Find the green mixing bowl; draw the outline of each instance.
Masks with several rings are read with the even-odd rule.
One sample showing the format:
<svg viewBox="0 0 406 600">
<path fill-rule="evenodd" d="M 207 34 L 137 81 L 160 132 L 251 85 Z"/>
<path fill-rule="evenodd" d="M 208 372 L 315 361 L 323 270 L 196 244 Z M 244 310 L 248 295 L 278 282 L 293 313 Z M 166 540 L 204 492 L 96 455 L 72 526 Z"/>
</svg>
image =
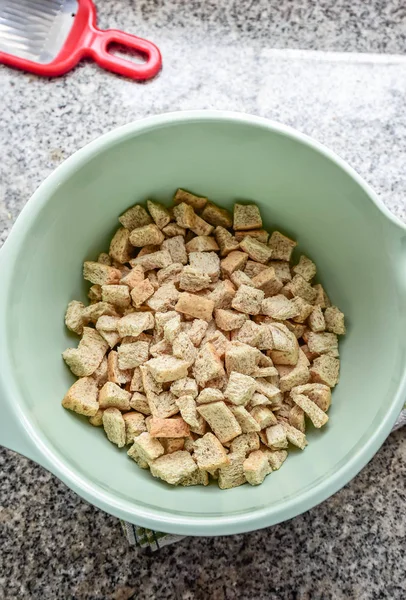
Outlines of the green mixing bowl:
<svg viewBox="0 0 406 600">
<path fill-rule="evenodd" d="M 0 255 L 1 284 L 0 289 L 0 442 L 43 465 L 89 502 L 122 519 L 165 532 L 194 535 L 221 535 L 250 531 L 283 521 L 311 508 L 345 485 L 372 457 L 391 430 L 405 398 L 406 227 L 396 220 L 356 173 L 328 149 L 289 128 L 267 120 L 240 114 L 201 111 L 161 115 L 129 124 L 95 140 L 68 159 L 40 186 L 20 215 Z M 108 248 L 108 242 L 117 226 L 117 216 L 134 203 L 150 197 L 169 202 L 177 186 L 191 189 L 229 208 L 236 199 L 252 200 L 260 206 L 266 228 L 278 228 L 299 239 L 299 248 L 317 262 L 322 284 L 347 317 L 348 334 L 341 344 L 342 367 L 340 383 L 334 391 L 329 423 L 321 432 L 309 428 L 309 445 L 304 452 L 292 450 L 285 464 L 259 487 L 244 486 L 222 492 L 216 487 L 173 488 L 150 476 L 107 440 L 102 429 L 90 427 L 86 419 L 62 409 L 61 400 L 74 379 L 61 358 L 62 351 L 75 342 L 64 326 L 64 312 L 69 299 L 86 299 L 86 285 L 81 278 L 82 263 Z"/>
</svg>

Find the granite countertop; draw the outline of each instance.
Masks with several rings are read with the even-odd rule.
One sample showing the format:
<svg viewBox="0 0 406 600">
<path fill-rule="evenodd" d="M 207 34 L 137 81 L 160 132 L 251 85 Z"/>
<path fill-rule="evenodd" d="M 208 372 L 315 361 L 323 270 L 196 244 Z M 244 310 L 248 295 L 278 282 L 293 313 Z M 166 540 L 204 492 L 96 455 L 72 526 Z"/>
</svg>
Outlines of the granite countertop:
<svg viewBox="0 0 406 600">
<path fill-rule="evenodd" d="M 0 130 L 0 244 L 4 241 L 20 210 L 37 186 L 63 159 L 95 137 L 116 126 L 148 114 L 191 108 L 233 109 L 258 114 L 288 123 L 324 142 L 348 160 L 378 192 L 392 211 L 406 222 L 406 118 L 404 107 L 406 88 L 405 28 L 406 9 L 396 0 L 385 3 L 324 0 L 320 2 L 216 0 L 206 2 L 165 0 L 153 1 L 99 0 L 99 25 L 123 28 L 157 42 L 164 57 L 164 71 L 153 81 L 140 84 L 108 74 L 87 61 L 62 79 L 46 80 L 0 67 L 2 114 Z M 404 544 L 406 524 L 406 429 L 391 435 L 373 460 L 350 484 L 320 506 L 292 520 L 260 532 L 221 538 L 190 538 L 153 554 L 129 547 L 117 520 L 86 503 L 44 469 L 4 448 L 0 452 L 0 599 L 165 599 L 295 599 L 300 600 L 406 598 Z"/>
</svg>

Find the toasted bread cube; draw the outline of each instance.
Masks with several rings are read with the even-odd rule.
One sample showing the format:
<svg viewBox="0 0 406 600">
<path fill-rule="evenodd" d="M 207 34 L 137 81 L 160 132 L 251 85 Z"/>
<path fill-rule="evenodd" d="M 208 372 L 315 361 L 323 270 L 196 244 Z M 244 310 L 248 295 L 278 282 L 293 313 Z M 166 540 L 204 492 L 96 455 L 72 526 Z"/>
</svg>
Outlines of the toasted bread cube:
<svg viewBox="0 0 406 600">
<path fill-rule="evenodd" d="M 246 285 L 241 285 L 238 290 L 232 301 L 232 307 L 237 310 L 243 313 L 253 315 L 258 314 L 261 310 L 261 305 L 264 301 L 264 292 L 248 286 Z"/>
<path fill-rule="evenodd" d="M 170 454 L 184 449 L 184 446 L 185 438 L 163 438 L 159 438 L 160 442 L 164 448 L 165 454 Z"/>
<path fill-rule="evenodd" d="M 202 218 L 195 214 L 193 221 L 193 225 L 189 228 L 198 236 L 210 236 L 214 230 L 214 227 L 208 223 Z"/>
<path fill-rule="evenodd" d="M 238 242 L 240 242 L 247 236 L 248 236 L 264 244 L 267 244 L 269 236 L 269 234 L 266 230 L 262 229 L 255 229 L 257 230 L 241 231 L 235 231 L 235 237 Z"/>
<path fill-rule="evenodd" d="M 192 229 L 195 219 L 195 213 L 193 207 L 183 202 L 175 206 L 173 210 L 174 216 L 178 225 L 187 229 Z"/>
<path fill-rule="evenodd" d="M 113 304 L 114 306 L 121 307 L 125 307 L 129 306 L 131 302 L 130 293 L 128 286 L 124 285 L 101 285 L 102 293 L 102 301 Z"/>
<path fill-rule="evenodd" d="M 280 375 L 279 385 L 281 392 L 285 392 L 289 391 L 296 386 L 302 385 L 307 383 L 310 379 L 310 375 L 309 370 L 307 365 L 302 363 L 299 358 L 297 365 L 292 368 L 286 366 L 282 366 L 283 371 L 278 368 Z"/>
<path fill-rule="evenodd" d="M 230 252 L 238 250 L 239 246 L 239 243 L 236 239 L 228 230 L 221 226 L 217 226 L 214 231 L 214 235 L 217 243 L 220 249 L 220 256 L 223 257 L 227 256 Z"/>
<path fill-rule="evenodd" d="M 119 217 L 119 221 L 123 226 L 131 231 L 136 228 L 144 226 L 152 223 L 152 220 L 146 211 L 143 207 L 139 205 L 135 205 L 129 209 Z"/>
<path fill-rule="evenodd" d="M 216 402 L 224 400 L 224 394 L 220 390 L 213 388 L 207 387 L 202 390 L 196 399 L 196 404 L 208 404 L 206 403 Z"/>
<path fill-rule="evenodd" d="M 157 202 L 151 200 L 147 200 L 147 207 L 150 214 L 157 227 L 162 230 L 166 225 L 168 225 L 171 219 L 168 209 L 163 205 Z"/>
<path fill-rule="evenodd" d="M 114 348 L 118 343 L 120 341 L 120 337 L 118 333 L 116 332 L 111 332 L 103 330 L 99 330 L 100 335 L 102 336 L 104 340 L 108 343 L 110 348 Z"/>
<path fill-rule="evenodd" d="M 227 228 L 231 228 L 233 222 L 231 214 L 227 209 L 221 208 L 217 206 L 212 202 L 208 202 L 204 208 L 202 214 L 201 213 L 202 218 L 212 225 L 219 227 Z"/>
<path fill-rule="evenodd" d="M 292 278 L 290 269 L 290 265 L 288 261 L 276 260 L 271 260 L 269 263 L 269 267 L 274 269 L 276 278 L 279 279 L 282 284 L 289 282 Z"/>
<path fill-rule="evenodd" d="M 131 371 L 127 370 L 120 370 L 118 363 L 118 351 L 112 351 L 108 354 L 107 361 L 107 375 L 108 381 L 119 385 L 127 383 L 131 381 L 132 376 Z"/>
<path fill-rule="evenodd" d="M 145 279 L 145 280 L 138 282 L 135 287 L 131 290 L 131 294 L 130 292 L 132 302 L 135 307 L 138 308 L 147 300 L 154 294 L 155 290 L 149 279 Z"/>
<path fill-rule="evenodd" d="M 316 428 L 320 428 L 327 423 L 328 417 L 325 412 L 324 412 L 318 407 L 316 403 L 312 402 L 307 396 L 300 394 L 295 394 L 291 397 L 297 405 L 303 410 L 310 419 Z"/>
<path fill-rule="evenodd" d="M 253 347 L 257 347 L 259 343 L 261 336 L 261 327 L 252 321 L 247 319 L 238 331 L 233 331 L 232 336 L 233 341 L 238 341 L 244 343 Z"/>
<path fill-rule="evenodd" d="M 127 315 L 123 317 L 118 321 L 117 326 L 118 331 L 121 337 L 130 336 L 139 336 L 142 332 L 154 328 L 154 319 L 153 315 L 149 312 L 136 312 Z"/>
<path fill-rule="evenodd" d="M 268 366 L 266 367 L 256 367 L 251 373 L 251 377 L 258 378 L 269 378 L 276 377 L 278 376 L 278 372 L 276 368 L 272 366 Z"/>
<path fill-rule="evenodd" d="M 131 393 L 123 389 L 116 384 L 111 382 L 106 382 L 99 392 L 99 407 L 102 409 L 106 409 L 112 407 L 117 408 L 123 411 L 130 410 L 130 403 Z"/>
<path fill-rule="evenodd" d="M 102 361 L 105 354 L 108 348 L 107 342 L 102 338 L 98 332 L 93 329 L 88 327 L 84 327 L 82 337 L 77 348 L 69 348 L 63 352 L 62 356 L 74 375 L 78 377 L 86 377 L 92 375 Z"/>
<path fill-rule="evenodd" d="M 186 265 L 188 261 L 188 257 L 184 238 L 182 235 L 178 235 L 165 240 L 162 244 L 162 250 L 168 251 L 174 263 L 180 263 Z"/>
<path fill-rule="evenodd" d="M 132 343 L 120 345 L 118 349 L 118 365 L 121 370 L 131 369 L 139 366 L 147 362 L 149 357 L 149 346 L 148 342 L 140 341 Z"/>
<path fill-rule="evenodd" d="M 191 206 L 194 210 L 199 211 L 203 209 L 206 205 L 208 200 L 207 197 L 201 197 L 191 193 L 179 188 L 176 192 L 173 201 L 176 206 L 181 203 L 185 203 Z"/>
<path fill-rule="evenodd" d="M 88 322 L 96 323 L 98 319 L 102 316 L 118 316 L 115 307 L 111 303 L 107 302 L 98 302 L 88 306 L 84 308 L 83 313 L 83 318 L 86 324 Z"/>
<path fill-rule="evenodd" d="M 184 479 L 193 475 L 198 468 L 188 451 L 178 451 L 160 457 L 150 463 L 151 474 L 165 481 L 170 484 L 175 485 L 179 484 Z"/>
<path fill-rule="evenodd" d="M 244 271 L 249 277 L 253 279 L 255 277 L 260 273 L 269 269 L 270 267 L 264 264 L 259 263 L 251 260 L 247 260 L 246 267 L 245 265 Z"/>
<path fill-rule="evenodd" d="M 208 322 L 204 320 L 200 319 L 194 319 L 191 327 L 187 330 L 187 334 L 192 342 L 194 346 L 198 347 L 201 343 L 207 330 L 208 326 Z"/>
<path fill-rule="evenodd" d="M 287 283 L 284 289 L 294 296 L 301 296 L 304 300 L 310 304 L 314 304 L 317 296 L 317 291 L 312 288 L 312 286 L 299 275 L 295 275 L 291 281 Z"/>
<path fill-rule="evenodd" d="M 152 416 L 159 418 L 166 419 L 175 415 L 179 413 L 179 409 L 176 403 L 176 397 L 169 391 L 165 391 L 158 394 L 150 393 L 147 396 L 148 402 L 151 412 Z"/>
<path fill-rule="evenodd" d="M 207 422 L 216 436 L 222 444 L 226 442 L 230 441 L 242 433 L 241 427 L 231 411 L 223 401 L 222 401 L 200 405 L 196 408 L 198 412 Z"/>
<path fill-rule="evenodd" d="M 261 308 L 261 313 L 274 319 L 282 321 L 293 318 L 299 314 L 298 308 L 294 305 L 293 301 L 288 299 L 284 295 L 280 294 L 267 298 L 262 301 Z"/>
<path fill-rule="evenodd" d="M 243 433 L 259 432 L 261 428 L 257 421 L 253 417 L 246 409 L 244 406 L 230 406 L 230 409 L 240 425 Z"/>
<path fill-rule="evenodd" d="M 181 331 L 181 324 L 180 315 L 177 314 L 176 316 L 165 323 L 164 328 L 164 340 L 172 344 Z"/>
<path fill-rule="evenodd" d="M 294 405 L 296 406 L 292 407 L 289 413 L 289 424 L 297 429 L 303 433 L 305 433 L 305 414 L 303 410 L 299 405 Z"/>
<path fill-rule="evenodd" d="M 155 380 L 150 371 L 148 367 L 142 364 L 139 368 L 140 368 L 143 386 L 145 394 L 148 400 L 150 396 L 159 394 L 163 391 L 163 387 L 161 383 Z"/>
<path fill-rule="evenodd" d="M 150 224 L 140 227 L 138 227 L 132 230 L 129 238 L 132 245 L 136 247 L 143 247 L 149 245 L 160 245 L 164 240 L 164 234 L 160 230 L 155 224 Z"/>
<path fill-rule="evenodd" d="M 251 415 L 255 420 L 258 424 L 260 429 L 264 429 L 273 425 L 277 425 L 277 420 L 273 412 L 266 406 L 259 405 L 251 408 Z"/>
<path fill-rule="evenodd" d="M 312 311 L 308 318 L 308 324 L 311 330 L 315 333 L 319 333 L 325 331 L 326 327 L 326 322 L 321 307 L 318 305 L 314 306 Z"/>
<path fill-rule="evenodd" d="M 163 312 L 173 310 L 178 300 L 180 295 L 178 291 L 173 283 L 166 283 L 156 290 L 152 296 L 146 301 L 147 306 L 153 310 L 157 312 Z"/>
<path fill-rule="evenodd" d="M 180 410 L 181 415 L 183 419 L 190 427 L 191 431 L 200 435 L 204 434 L 206 430 L 206 424 L 202 416 L 198 413 L 195 400 L 192 396 L 182 395 L 175 401 Z"/>
<path fill-rule="evenodd" d="M 170 223 L 162 229 L 162 232 L 169 238 L 177 236 L 181 236 L 185 237 L 186 233 L 186 229 L 180 226 L 176 223 Z"/>
<path fill-rule="evenodd" d="M 98 392 L 97 382 L 91 377 L 82 377 L 75 382 L 69 389 L 62 402 L 63 407 L 85 416 L 93 417 L 98 413 L 99 407 L 97 398 Z"/>
<path fill-rule="evenodd" d="M 315 276 L 317 271 L 316 266 L 309 258 L 304 255 L 301 255 L 298 264 L 292 268 L 293 272 L 303 277 L 306 281 L 310 282 Z"/>
<path fill-rule="evenodd" d="M 132 448 L 127 452 L 131 456 L 132 451 L 136 450 L 139 456 L 147 462 L 153 461 L 164 454 L 164 449 L 161 443 L 147 432 L 144 432 L 134 438 L 134 442 Z"/>
<path fill-rule="evenodd" d="M 270 237 L 268 244 L 272 251 L 272 258 L 275 260 L 290 261 L 293 250 L 297 246 L 297 242 L 285 236 L 278 231 L 274 231 Z"/>
<path fill-rule="evenodd" d="M 241 434 L 233 440 L 230 445 L 230 452 L 236 454 L 240 454 L 246 457 L 249 452 L 259 449 L 260 445 L 258 434 L 254 432 Z"/>
<path fill-rule="evenodd" d="M 253 288 L 257 287 L 252 283 L 252 280 L 243 272 L 245 271 L 235 271 L 231 274 L 230 278 L 232 282 L 236 287 L 238 289 L 243 285 L 245 285 L 249 287 Z"/>
<path fill-rule="evenodd" d="M 186 248 L 187 252 L 199 252 L 218 251 L 219 247 L 214 237 L 206 235 L 198 235 L 186 244 Z"/>
<path fill-rule="evenodd" d="M 268 462 L 270 466 L 274 471 L 279 469 L 282 465 L 286 459 L 289 453 L 285 450 L 280 450 L 278 451 L 272 451 L 267 453 L 267 456 Z"/>
<path fill-rule="evenodd" d="M 273 296 L 279 293 L 283 286 L 282 282 L 276 275 L 275 271 L 272 267 L 268 267 L 252 277 L 252 284 L 258 289 L 263 291 L 266 298 Z"/>
<path fill-rule="evenodd" d="M 181 273 L 183 269 L 183 265 L 180 263 L 173 263 L 166 268 L 161 269 L 157 272 L 157 276 L 159 285 L 166 283 L 170 283 L 177 284 L 180 282 Z"/>
<path fill-rule="evenodd" d="M 208 472 L 199 469 L 191 475 L 182 479 L 178 484 L 182 486 L 187 486 L 202 485 L 207 486 L 209 483 L 209 476 Z"/>
<path fill-rule="evenodd" d="M 326 326 L 326 330 L 337 335 L 345 335 L 346 331 L 344 320 L 344 315 L 337 307 L 334 306 L 326 308 L 324 315 Z"/>
<path fill-rule="evenodd" d="M 199 270 L 188 265 L 183 268 L 180 278 L 179 287 L 180 289 L 185 290 L 189 292 L 196 292 L 206 288 L 210 285 L 211 281 L 209 275 Z"/>
<path fill-rule="evenodd" d="M 262 228 L 262 221 L 259 209 L 256 205 L 252 204 L 243 205 L 237 203 L 234 205 L 233 222 L 233 227 L 235 231 L 243 231 Z"/>
<path fill-rule="evenodd" d="M 230 374 L 227 386 L 224 395 L 229 402 L 236 405 L 245 405 L 250 401 L 256 389 L 256 384 L 255 379 L 247 375 L 234 371 L 233 370 Z M 247 430 L 242 432 L 247 433 Z"/>
<path fill-rule="evenodd" d="M 141 413 L 137 412 L 128 412 L 123 415 L 124 420 L 125 424 L 126 438 L 126 445 L 133 444 L 134 438 L 138 436 L 142 433 L 146 431 L 145 418 Z"/>
<path fill-rule="evenodd" d="M 131 408 L 140 413 L 147 416 L 151 415 L 151 411 L 147 399 L 145 395 L 137 391 L 132 394 L 132 396 L 130 400 L 130 404 Z"/>
<path fill-rule="evenodd" d="M 175 307 L 177 311 L 192 317 L 209 321 L 211 320 L 214 307 L 214 302 L 210 298 L 206 298 L 186 292 L 179 293 L 178 301 Z"/>
<path fill-rule="evenodd" d="M 78 334 L 78 335 L 82 335 L 83 331 L 83 327 L 85 324 L 85 319 L 83 313 L 85 306 L 82 302 L 73 300 L 69 303 L 65 314 L 65 323 L 68 329 Z"/>
<path fill-rule="evenodd" d="M 193 371 L 196 381 L 199 386 L 204 387 L 207 382 L 216 378 L 223 377 L 225 374 L 223 364 L 214 347 L 211 343 L 205 343 L 199 351 L 195 362 Z"/>
<path fill-rule="evenodd" d="M 117 332 L 117 328 L 120 317 L 116 316 L 103 315 L 98 318 L 96 324 L 96 328 L 98 331 Z"/>
<path fill-rule="evenodd" d="M 279 449 L 283 449 L 288 447 L 288 442 L 285 430 L 280 423 L 276 425 L 272 425 L 265 430 L 266 436 L 266 441 L 268 446 Z"/>
<path fill-rule="evenodd" d="M 164 328 L 167 322 L 175 318 L 176 320 L 180 315 L 174 310 L 170 311 L 164 312 L 155 312 L 155 328 L 154 332 L 156 341 L 163 338 L 164 334 Z"/>
<path fill-rule="evenodd" d="M 292 298 L 291 302 L 297 311 L 297 315 L 292 318 L 297 323 L 304 323 L 308 318 L 311 314 L 314 308 L 314 306 L 308 303 L 302 298 L 299 296 Z"/>
<path fill-rule="evenodd" d="M 221 270 L 223 277 L 230 277 L 233 272 L 237 270 L 244 270 L 248 260 L 248 256 L 245 252 L 237 251 L 231 251 L 225 258 L 221 260 Z"/>
<path fill-rule="evenodd" d="M 322 309 L 327 309 L 325 308 L 331 307 L 331 303 L 322 285 L 321 284 L 317 284 L 313 286 L 313 288 L 316 292 L 316 298 L 314 302 L 315 305 L 320 305 Z"/>
<path fill-rule="evenodd" d="M 243 464 L 245 458 L 242 453 L 228 453 L 229 465 L 228 465 L 218 470 L 218 484 L 221 489 L 228 489 L 242 485 L 247 481 L 244 473 Z"/>
<path fill-rule="evenodd" d="M 95 427 L 99 427 L 103 426 L 103 410 L 99 409 L 94 416 L 90 416 L 88 420 L 91 425 Z"/>
<path fill-rule="evenodd" d="M 289 365 L 294 366 L 297 364 L 299 357 L 299 348 L 297 340 L 294 334 L 290 331 L 282 323 L 270 323 L 269 325 L 272 335 L 274 350 L 269 351 L 271 358 L 275 364 Z"/>
<path fill-rule="evenodd" d="M 226 349 L 225 358 L 225 364 L 227 373 L 229 374 L 233 371 L 249 376 L 258 364 L 260 354 L 258 350 L 248 345 L 236 342 L 231 342 Z"/>
<path fill-rule="evenodd" d="M 215 252 L 190 252 L 189 257 L 189 262 L 191 266 L 209 276 L 212 282 L 216 282 L 220 274 L 220 260 Z"/>
<path fill-rule="evenodd" d="M 255 261 L 263 264 L 267 263 L 270 259 L 272 254 L 272 250 L 267 245 L 262 243 L 256 239 L 251 237 L 248 234 L 240 243 L 240 247 L 243 251 L 247 253 L 250 258 Z"/>
<path fill-rule="evenodd" d="M 130 261 L 130 263 L 133 267 L 137 265 L 141 265 L 146 272 L 151 270 L 158 269 L 166 268 L 174 262 L 169 251 L 163 249 L 146 254 L 140 255 Z"/>
<path fill-rule="evenodd" d="M 307 340 L 307 344 L 310 352 L 320 354 L 324 354 L 332 352 L 334 353 L 338 353 L 338 340 L 336 334 L 323 332 L 324 333 L 317 333 L 309 332 Z"/>
<path fill-rule="evenodd" d="M 89 281 L 93 284 L 101 285 L 110 285 L 119 283 L 122 275 L 120 270 L 110 266 L 96 262 L 92 261 L 85 261 L 83 267 L 83 275 L 84 279 Z"/>
<path fill-rule="evenodd" d="M 282 397 L 281 393 L 278 387 L 261 378 L 255 378 L 256 388 L 256 392 L 257 392 L 265 396 L 274 404 L 278 403 Z"/>
<path fill-rule="evenodd" d="M 187 362 L 190 367 L 195 361 L 197 355 L 197 351 L 190 339 L 186 333 L 179 333 L 174 340 L 172 349 L 174 356 Z"/>
<path fill-rule="evenodd" d="M 226 309 L 231 308 L 231 303 L 236 291 L 232 283 L 228 279 L 223 281 L 219 281 L 216 286 L 210 294 L 208 298 L 214 302 L 214 307 L 217 309 Z"/>
<path fill-rule="evenodd" d="M 105 382 L 106 383 L 108 379 L 108 361 L 106 356 L 105 355 L 100 364 L 96 369 L 91 376 L 96 382 L 96 383 L 99 388 L 103 386 Z"/>
<path fill-rule="evenodd" d="M 183 395 L 187 395 L 196 398 L 198 394 L 198 388 L 195 380 L 191 378 L 187 377 L 178 380 L 171 384 L 170 390 L 174 396 L 179 397 Z"/>
<path fill-rule="evenodd" d="M 183 378 L 187 376 L 188 367 L 189 367 L 188 363 L 173 356 L 164 356 L 150 359 L 146 364 L 148 367 L 153 378 L 159 382 L 168 382 Z"/>
<path fill-rule="evenodd" d="M 298 394 L 303 394 L 309 397 L 322 411 L 327 412 L 331 404 L 331 388 L 325 385 L 318 383 L 311 383 L 294 387 L 291 391 L 291 396 Z"/>
<path fill-rule="evenodd" d="M 303 450 L 308 444 L 305 434 L 289 424 L 285 422 L 281 422 L 280 424 L 283 428 L 285 432 L 288 442 L 297 447 Z"/>
<path fill-rule="evenodd" d="M 139 453 L 137 448 L 132 445 L 130 449 L 127 452 L 128 456 L 133 459 L 140 468 L 145 469 L 149 469 L 149 463 L 141 457 Z"/>
<path fill-rule="evenodd" d="M 115 444 L 121 449 L 125 444 L 126 439 L 125 428 L 125 422 L 121 413 L 117 408 L 107 408 L 103 413 L 102 419 L 103 421 L 103 426 L 108 439 Z"/>
<path fill-rule="evenodd" d="M 241 328 L 245 321 L 249 318 L 247 314 L 241 313 L 233 310 L 225 309 L 214 309 L 216 326 L 224 331 L 230 331 Z"/>
<path fill-rule="evenodd" d="M 190 432 L 189 425 L 185 422 L 183 418 L 178 417 L 174 418 L 163 418 L 153 417 L 150 422 L 150 436 L 156 438 L 183 438 L 188 436 Z"/>
<path fill-rule="evenodd" d="M 255 391 L 250 402 L 248 406 L 249 409 L 252 413 L 252 409 L 258 406 L 268 406 L 272 404 L 270 399 L 266 396 L 263 394 Z M 268 382 L 264 381 L 267 383 L 270 383 Z"/>
<path fill-rule="evenodd" d="M 127 228 L 121 227 L 116 232 L 111 241 L 110 246 L 109 253 L 112 258 L 117 262 L 121 264 L 128 262 L 132 258 L 133 247 L 129 240 L 130 232 Z"/>
<path fill-rule="evenodd" d="M 103 252 L 101 253 L 100 253 L 98 257 L 97 262 L 103 264 L 110 266 L 112 265 L 112 261 L 110 256 L 109 255 L 109 254 Z"/>
<path fill-rule="evenodd" d="M 227 466 L 230 462 L 224 448 L 218 439 L 211 433 L 206 433 L 204 436 L 194 441 L 193 445 L 194 453 L 194 457 L 200 470 L 211 471 Z"/>
<path fill-rule="evenodd" d="M 268 459 L 265 453 L 260 450 L 258 450 L 251 453 L 245 460 L 243 464 L 243 469 L 246 479 L 250 485 L 260 485 L 264 480 L 266 476 L 269 472 L 269 464 Z"/>
<path fill-rule="evenodd" d="M 101 301 L 101 286 L 99 285 L 92 285 L 89 289 L 88 293 L 88 297 L 91 302 L 93 303 L 97 303 Z"/>
</svg>

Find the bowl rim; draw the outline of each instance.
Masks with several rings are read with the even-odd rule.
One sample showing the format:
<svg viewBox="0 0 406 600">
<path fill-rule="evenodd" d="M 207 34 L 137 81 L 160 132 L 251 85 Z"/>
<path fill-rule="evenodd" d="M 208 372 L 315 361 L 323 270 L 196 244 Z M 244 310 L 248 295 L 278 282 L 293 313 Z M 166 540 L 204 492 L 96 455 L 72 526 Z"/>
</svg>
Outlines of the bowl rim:
<svg viewBox="0 0 406 600">
<path fill-rule="evenodd" d="M 152 529 L 178 534 L 211 536 L 242 533 L 263 528 L 297 516 L 322 502 L 349 482 L 369 461 L 378 450 L 388 435 L 402 407 L 406 389 L 406 370 L 402 375 L 397 391 L 383 418 L 373 420 L 374 431 L 365 438 L 365 443 L 354 452 L 351 457 L 334 472 L 324 477 L 315 486 L 288 500 L 282 505 L 270 506 L 239 514 L 209 517 L 176 514 L 140 506 L 103 489 L 99 484 L 91 483 L 76 471 L 52 445 L 42 437 L 40 429 L 33 426 L 24 410 L 20 392 L 13 377 L 11 362 L 3 342 L 0 346 L 0 364 L 5 365 L 1 372 L 10 374 L 7 385 L 3 382 L 5 400 L 12 408 L 14 417 L 18 422 L 22 435 L 28 437 L 33 448 L 32 452 L 19 450 L 47 468 L 83 498 L 107 512 L 127 521 Z M 241 123 L 284 135 L 319 152 L 347 173 L 364 191 L 385 218 L 397 226 L 403 236 L 406 227 L 383 203 L 368 184 L 342 159 L 319 142 L 293 128 L 265 118 L 238 112 L 195 110 L 165 113 L 140 119 L 121 126 L 95 139 L 76 152 L 63 162 L 43 181 L 22 210 L 0 253 L 0 260 L 4 273 L 4 285 L 0 295 L 0 324 L 5 326 L 7 300 L 14 270 L 14 261 L 35 216 L 49 200 L 62 182 L 70 178 L 81 165 L 113 145 L 134 136 L 142 135 L 156 129 L 183 123 L 212 122 Z"/>
</svg>

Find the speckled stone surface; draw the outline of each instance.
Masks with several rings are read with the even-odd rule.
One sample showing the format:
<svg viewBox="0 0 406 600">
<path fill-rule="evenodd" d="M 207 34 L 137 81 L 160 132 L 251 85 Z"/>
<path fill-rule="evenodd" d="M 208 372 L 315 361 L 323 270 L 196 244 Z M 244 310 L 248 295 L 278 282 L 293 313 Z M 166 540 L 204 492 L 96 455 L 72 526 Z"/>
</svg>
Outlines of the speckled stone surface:
<svg viewBox="0 0 406 600">
<path fill-rule="evenodd" d="M 351 2 L 347 0 L 313 2 L 220 0 L 208 2 L 162 0 L 147 2 L 103 0 L 100 4 L 100 25 L 123 28 L 156 41 L 164 56 L 164 70 L 156 80 L 141 85 L 105 73 L 88 62 L 60 80 L 44 80 L 0 67 L 1 120 L 0 125 L 0 244 L 5 240 L 15 218 L 36 187 L 63 159 L 95 137 L 116 126 L 148 114 L 193 108 L 233 109 L 258 114 L 290 124 L 324 142 L 350 162 L 378 192 L 393 212 L 406 222 L 406 111 L 406 58 L 273 51 L 272 48 L 400 53 L 404 52 L 406 10 L 400 2 Z M 7 450 L 0 451 L 0 599 L 176 599 L 250 600 L 401 599 L 406 597 L 405 552 L 406 522 L 406 429 L 393 433 L 369 465 L 344 489 L 318 507 L 290 521 L 260 532 L 218 539 L 187 539 L 153 555 L 128 547 L 118 521 L 87 504 L 42 468 Z"/>
</svg>

